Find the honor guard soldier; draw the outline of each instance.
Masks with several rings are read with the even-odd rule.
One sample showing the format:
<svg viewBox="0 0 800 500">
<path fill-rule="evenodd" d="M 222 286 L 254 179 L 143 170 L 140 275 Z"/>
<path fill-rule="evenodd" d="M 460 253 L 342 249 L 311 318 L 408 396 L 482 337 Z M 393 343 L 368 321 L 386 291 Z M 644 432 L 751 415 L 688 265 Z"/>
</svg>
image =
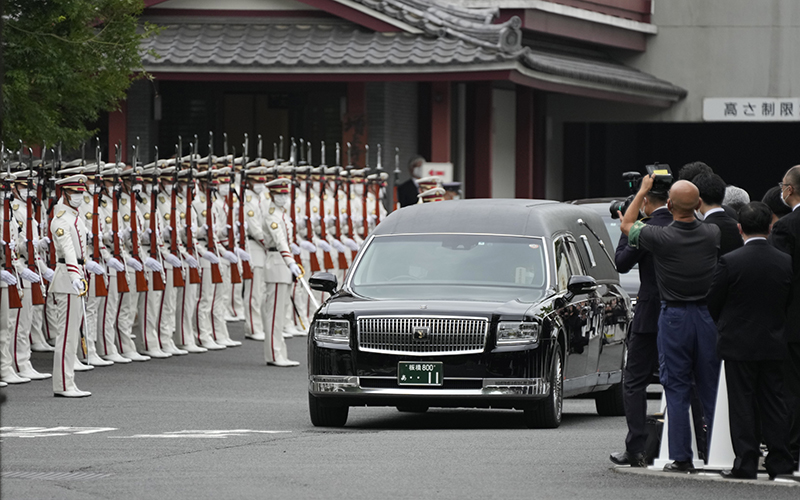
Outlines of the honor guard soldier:
<svg viewBox="0 0 800 500">
<path fill-rule="evenodd" d="M 293 259 L 288 247 L 288 237 L 292 232 L 292 223 L 286 210 L 289 202 L 291 179 L 279 178 L 265 184 L 270 191 L 275 210 L 264 218 L 265 240 L 268 246 L 266 273 L 266 295 L 262 313 L 267 337 L 265 343 L 265 356 L 267 364 L 283 367 L 299 366 L 298 362 L 288 359 L 286 346 L 282 335 L 291 289 L 292 279 L 302 275 L 302 271 Z"/>
<path fill-rule="evenodd" d="M 19 376 L 14 368 L 14 359 L 12 353 L 13 340 L 10 319 L 22 305 L 19 296 L 23 294 L 22 285 L 16 277 L 17 262 L 15 250 L 19 244 L 18 233 L 11 211 L 11 183 L 16 178 L 14 173 L 1 172 L 0 177 L 3 187 L 2 191 L 4 216 L 0 220 L 2 224 L 2 246 L 3 266 L 0 272 L 0 379 L 2 386 L 30 382 L 30 378 Z"/>
<path fill-rule="evenodd" d="M 86 228 L 79 216 L 79 210 L 86 192 L 86 177 L 82 175 L 73 175 L 55 182 L 63 193 L 61 201 L 54 208 L 54 217 L 51 223 L 50 230 L 55 247 L 57 263 L 47 298 L 47 318 L 51 330 L 57 333 L 53 367 L 53 388 L 55 396 L 76 398 L 90 396 L 91 392 L 79 390 L 74 381 L 74 366 L 81 333 L 81 329 L 85 307 L 85 298 L 88 286 L 84 267 L 87 257 Z"/>
<path fill-rule="evenodd" d="M 178 236 L 183 245 L 180 249 L 182 253 L 183 265 L 184 287 L 177 290 L 176 297 L 175 330 L 174 337 L 178 348 L 193 353 L 201 353 L 208 352 L 206 348 L 198 345 L 199 339 L 196 316 L 199 292 L 201 287 L 202 280 L 200 272 L 201 267 L 199 246 L 194 236 L 197 232 L 197 222 L 193 208 L 196 184 L 195 179 L 199 174 L 198 170 L 194 168 L 195 162 L 200 158 L 196 155 L 188 155 L 182 158 L 182 166 L 187 168 L 183 168 L 178 175 L 179 182 L 176 200 L 176 213 L 179 219 L 176 223 Z"/>
<path fill-rule="evenodd" d="M 245 320 L 244 312 L 243 293 L 245 279 L 243 275 L 244 262 L 250 255 L 243 256 L 241 252 L 246 252 L 246 248 L 240 248 L 239 244 L 240 240 L 239 231 L 243 230 L 240 226 L 240 221 L 239 219 L 241 198 L 242 194 L 241 190 L 244 158 L 233 158 L 232 154 L 230 157 L 232 166 L 231 179 L 232 184 L 238 189 L 231 189 L 231 193 L 232 203 L 229 202 L 229 206 L 233 211 L 233 216 L 236 238 L 232 247 L 235 247 L 234 252 L 243 262 L 239 264 L 242 278 L 239 282 L 231 282 L 231 286 L 232 290 L 230 300 L 228 303 L 228 315 L 225 320 L 229 321 L 236 322 Z"/>
<path fill-rule="evenodd" d="M 128 289 L 128 277 L 123 263 L 128 259 L 121 232 L 124 228 L 123 217 L 119 210 L 122 189 L 119 177 L 125 167 L 122 163 L 106 164 L 101 173 L 103 188 L 99 202 L 98 213 L 104 224 L 103 239 L 110 255 L 106 260 L 108 280 L 107 293 L 98 309 L 96 351 L 102 359 L 120 364 L 126 364 L 133 361 L 129 358 L 121 356 L 116 346 L 117 328 L 117 313 L 123 292 Z M 89 308 L 93 307 L 91 304 L 93 299 L 89 298 Z"/>
<path fill-rule="evenodd" d="M 418 194 L 418 197 L 421 203 L 437 202 L 441 201 L 445 201 L 446 190 L 441 187 L 435 187 L 424 191 Z"/>
<path fill-rule="evenodd" d="M 34 198 L 33 202 L 34 212 L 33 219 L 40 222 L 37 230 L 40 235 L 40 240 L 35 245 L 42 260 L 41 274 L 45 281 L 42 285 L 44 294 L 46 286 L 55 271 L 47 267 L 46 260 L 51 241 L 47 234 L 47 216 L 45 191 L 40 184 L 35 191 L 28 194 Z M 54 347 L 48 343 L 45 335 L 44 304 L 39 305 L 33 304 L 32 309 L 32 317 L 30 335 L 31 351 L 36 352 L 54 352 Z M 52 172 L 54 160 L 46 162 L 39 160 L 34 162 L 34 169 L 43 172 Z M 43 184 L 41 177 L 38 181 Z"/>
<path fill-rule="evenodd" d="M 33 298 L 35 289 L 38 304 L 42 304 L 44 297 L 40 275 L 42 264 L 36 247 L 39 243 L 38 224 L 33 218 L 32 207 L 28 196 L 35 197 L 35 192 L 30 193 L 28 187 L 35 185 L 36 171 L 24 170 L 15 173 L 13 182 L 15 199 L 12 201 L 13 221 L 12 227 L 19 230 L 16 252 L 17 274 L 21 279 L 22 291 L 21 295 L 22 307 L 12 310 L 10 316 L 9 330 L 12 343 L 12 354 L 14 361 L 14 369 L 20 377 L 39 380 L 52 378 L 50 373 L 40 373 L 34 369 L 30 361 L 31 353 L 30 338 L 29 334 L 33 318 Z"/>
<path fill-rule="evenodd" d="M 160 306 L 158 324 L 159 339 L 162 351 L 172 355 L 187 355 L 188 351 L 177 347 L 174 337 L 176 330 L 176 301 L 178 290 L 185 286 L 185 282 L 181 257 L 186 250 L 179 234 L 182 229 L 180 214 L 185 214 L 184 198 L 178 195 L 178 170 L 175 166 L 175 158 L 167 161 L 161 162 L 160 191 L 156 198 L 157 204 L 157 216 L 163 231 L 161 235 L 166 249 L 163 258 L 163 262 L 165 277 L 165 288 L 163 292 L 163 300 Z"/>
<path fill-rule="evenodd" d="M 286 165 L 276 168 L 277 176 L 288 178 L 294 174 L 296 181 L 293 198 L 290 190 L 290 202 L 294 200 L 294 211 L 291 210 L 291 202 L 289 207 L 284 207 L 290 209 L 290 220 L 294 229 L 288 233 L 291 249 L 294 255 L 299 257 L 300 264 L 305 269 L 318 269 L 318 266 L 312 266 L 312 253 L 316 261 L 316 246 L 312 243 L 313 237 L 309 238 L 310 224 L 310 202 L 309 175 L 310 167 L 306 166 L 293 167 Z M 295 283 L 291 291 L 292 299 L 287 304 L 283 333 L 285 338 L 291 338 L 295 329 L 305 330 L 305 325 L 308 325 L 308 312 L 310 299 L 305 289 Z M 293 147 L 292 160 L 294 163 L 295 153 Z M 294 325 L 293 329 L 287 330 L 288 325 Z"/>
<path fill-rule="evenodd" d="M 383 198 L 388 177 L 388 173 L 384 171 L 378 171 L 367 176 L 366 181 L 366 200 L 368 215 L 368 225 L 370 235 L 380 221 L 386 218 L 387 212 L 383 203 Z"/>
<path fill-rule="evenodd" d="M 215 177 L 213 184 L 216 197 L 212 204 L 213 220 L 215 235 L 214 240 L 217 246 L 220 257 L 220 269 L 222 281 L 214 285 L 212 304 L 213 332 L 215 342 L 226 347 L 233 347 L 240 346 L 242 342 L 231 340 L 226 322 L 229 316 L 229 306 L 233 289 L 231 279 L 233 266 L 238 266 L 238 258 L 235 253 L 227 249 L 229 245 L 229 239 L 234 239 L 233 225 L 227 223 L 230 210 L 227 197 L 232 194 L 230 189 L 231 179 L 231 168 L 227 166 L 214 170 Z M 226 163 L 224 157 L 221 157 L 222 163 Z"/>
<path fill-rule="evenodd" d="M 266 269 L 268 245 L 263 225 L 264 214 L 271 210 L 274 214 L 276 207 L 270 207 L 271 201 L 266 197 L 267 189 L 265 185 L 267 168 L 260 165 L 261 161 L 255 161 L 248 164 L 246 174 L 247 188 L 244 193 L 246 225 L 244 229 L 247 237 L 245 250 L 249 253 L 253 279 L 245 281 L 244 290 L 245 336 L 251 340 L 264 341 L 265 337 L 262 310 L 266 295 Z"/>
</svg>

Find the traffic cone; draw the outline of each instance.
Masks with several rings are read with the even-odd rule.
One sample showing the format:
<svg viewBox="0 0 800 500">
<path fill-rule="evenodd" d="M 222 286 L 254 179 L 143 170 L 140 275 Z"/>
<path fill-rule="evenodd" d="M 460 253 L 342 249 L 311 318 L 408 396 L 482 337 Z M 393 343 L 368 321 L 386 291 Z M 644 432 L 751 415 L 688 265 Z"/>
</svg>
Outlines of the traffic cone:
<svg viewBox="0 0 800 500">
<path fill-rule="evenodd" d="M 734 466 L 735 454 L 732 445 L 730 430 L 729 408 L 724 360 L 722 361 L 720 371 L 719 381 L 712 432 L 709 446 L 708 461 L 704 468 L 708 470 L 716 470 L 729 469 Z"/>
<path fill-rule="evenodd" d="M 662 392 L 661 410 L 664 415 L 659 456 L 654 460 L 653 465 L 649 466 L 648 469 L 658 470 L 662 470 L 665 465 L 672 462 L 669 456 L 669 423 L 666 398 L 666 391 Z M 692 452 L 694 457 L 698 457 L 696 445 L 696 434 L 693 421 L 691 417 L 690 410 L 686 410 L 690 414 L 691 440 Z"/>
</svg>

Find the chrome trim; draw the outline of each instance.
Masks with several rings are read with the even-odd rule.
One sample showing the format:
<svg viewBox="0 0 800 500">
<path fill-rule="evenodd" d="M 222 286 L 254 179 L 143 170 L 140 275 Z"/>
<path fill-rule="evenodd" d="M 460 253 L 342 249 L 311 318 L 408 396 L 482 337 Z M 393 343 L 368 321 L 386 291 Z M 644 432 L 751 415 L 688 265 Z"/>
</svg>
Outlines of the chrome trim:
<svg viewBox="0 0 800 500">
<path fill-rule="evenodd" d="M 580 239 L 581 239 L 589 257 L 591 267 L 593 268 L 597 266 L 596 261 L 589 243 L 588 237 L 584 235 L 580 235 Z"/>
<path fill-rule="evenodd" d="M 405 387 L 393 388 L 367 388 L 361 387 L 359 377 L 341 376 L 310 376 L 309 381 L 309 391 L 313 394 L 365 395 L 380 396 L 451 396 L 455 397 L 472 396 L 498 397 L 515 396 L 546 396 L 550 390 L 550 382 L 542 378 L 518 379 L 511 378 L 497 379 L 471 379 L 475 380 L 483 380 L 483 389 L 454 389 Z M 457 380 L 453 378 L 445 378 L 444 381 Z M 364 377 L 368 378 L 380 378 L 378 377 Z M 332 382 L 326 382 L 329 378 Z M 397 377 L 386 377 L 395 379 Z"/>
<path fill-rule="evenodd" d="M 479 236 L 490 236 L 509 237 L 541 240 L 544 256 L 544 266 L 547 278 L 545 284 L 540 288 L 546 290 L 550 288 L 551 280 L 549 253 L 547 250 L 547 238 L 543 236 L 538 236 L 491 233 L 462 233 L 440 232 L 435 232 L 431 233 L 397 233 L 374 235 L 370 235 L 359 251 L 357 258 L 349 267 L 343 283 L 342 288 L 346 288 L 348 292 L 361 298 L 368 298 L 354 292 L 351 285 L 353 274 L 352 270 L 357 269 L 365 251 L 373 239 L 397 236 L 413 236 L 436 235 L 456 235 Z"/>
<path fill-rule="evenodd" d="M 482 317 L 427 315 L 382 315 L 380 316 L 361 316 L 356 319 L 356 329 L 358 349 L 363 352 L 395 355 L 428 356 L 475 354 L 484 352 L 487 344 L 490 323 L 488 318 Z M 432 328 L 429 341 L 415 341 L 412 335 L 414 327 L 425 326 Z M 366 324 L 370 325 L 371 329 L 365 333 Z"/>
</svg>

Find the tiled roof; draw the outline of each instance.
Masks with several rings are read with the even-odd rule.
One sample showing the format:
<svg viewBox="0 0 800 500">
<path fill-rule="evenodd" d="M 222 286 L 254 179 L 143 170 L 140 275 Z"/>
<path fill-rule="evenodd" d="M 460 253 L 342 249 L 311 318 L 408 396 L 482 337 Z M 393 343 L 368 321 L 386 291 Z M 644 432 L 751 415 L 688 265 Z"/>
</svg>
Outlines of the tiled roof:
<svg viewBox="0 0 800 500">
<path fill-rule="evenodd" d="M 487 63 L 509 61 L 517 58 L 513 55 L 475 45 L 465 40 L 394 32 L 386 33 L 364 31 L 352 25 L 322 24 L 307 25 L 259 24 L 169 24 L 157 35 L 143 42 L 143 49 L 152 50 L 160 56 L 144 55 L 144 65 L 150 72 L 165 67 L 214 67 L 229 70 L 259 67 L 265 71 L 304 67 L 374 68 L 381 65 L 390 67 Z"/>
</svg>

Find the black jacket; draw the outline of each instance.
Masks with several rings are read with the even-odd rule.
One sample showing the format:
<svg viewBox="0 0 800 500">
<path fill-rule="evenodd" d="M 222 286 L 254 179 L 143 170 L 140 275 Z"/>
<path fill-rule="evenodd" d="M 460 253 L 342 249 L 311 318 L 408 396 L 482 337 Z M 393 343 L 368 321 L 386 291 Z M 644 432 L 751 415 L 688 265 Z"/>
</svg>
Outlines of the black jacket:
<svg viewBox="0 0 800 500">
<path fill-rule="evenodd" d="M 788 312 L 786 328 L 787 341 L 793 343 L 800 343 L 800 207 L 791 213 L 778 220 L 773 226 L 769 241 L 778 249 L 790 255 L 792 260 L 792 302 Z"/>
<path fill-rule="evenodd" d="M 418 200 L 419 189 L 412 179 L 409 179 L 398 186 L 398 196 L 401 207 L 416 204 Z"/>
<path fill-rule="evenodd" d="M 629 246 L 627 236 L 623 234 L 620 239 L 615 255 L 615 262 L 619 272 L 624 273 L 630 271 L 635 264 L 639 264 L 640 287 L 638 293 L 633 323 L 631 330 L 636 333 L 651 333 L 656 334 L 658 330 L 658 320 L 660 313 L 660 296 L 658 288 L 653 254 L 641 248 L 637 249 Z M 667 226 L 673 222 L 672 214 L 667 209 L 658 209 L 651 217 L 644 220 L 645 224 L 660 226 Z"/>
<path fill-rule="evenodd" d="M 727 212 L 716 212 L 704 218 L 704 222 L 714 224 L 718 226 L 720 230 L 720 255 L 724 255 L 743 246 L 743 240 L 741 234 L 739 233 L 737 220 L 729 216 Z"/>
<path fill-rule="evenodd" d="M 717 266 L 711 288 L 708 295 L 708 309 L 717 324 L 718 333 L 717 352 L 720 359 L 746 361 L 782 360 L 787 353 L 785 330 L 787 308 L 791 299 L 792 280 L 791 275 L 792 259 L 763 240 L 756 240 L 722 257 Z"/>
</svg>

